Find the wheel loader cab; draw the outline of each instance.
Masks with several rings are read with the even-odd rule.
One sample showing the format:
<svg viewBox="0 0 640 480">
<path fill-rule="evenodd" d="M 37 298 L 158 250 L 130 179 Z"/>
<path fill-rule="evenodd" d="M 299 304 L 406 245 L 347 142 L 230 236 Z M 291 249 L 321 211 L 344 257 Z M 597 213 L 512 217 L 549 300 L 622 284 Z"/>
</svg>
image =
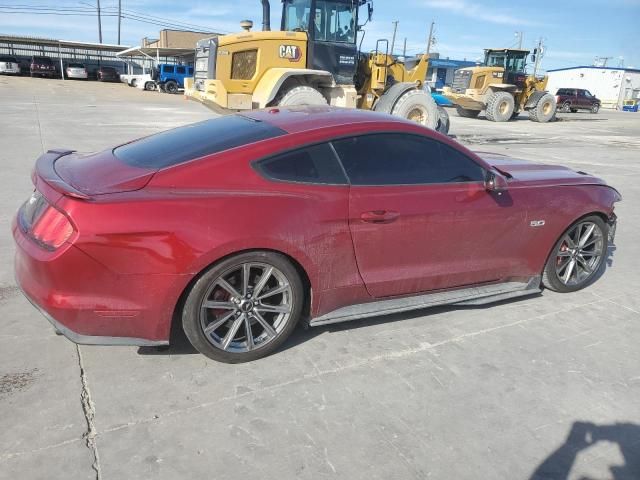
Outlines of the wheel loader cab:
<svg viewBox="0 0 640 480">
<path fill-rule="evenodd" d="M 492 82 L 495 83 L 504 83 L 516 85 L 519 87 L 523 87 L 526 77 L 526 61 L 529 51 L 517 49 L 485 49 L 485 54 L 484 65 L 488 67 L 501 67 L 505 70 L 501 82 Z"/>
<path fill-rule="evenodd" d="M 308 36 L 307 53 L 307 68 L 331 72 L 337 84 L 353 84 L 356 71 L 357 60 L 356 34 L 358 22 L 358 7 L 365 2 L 358 0 L 283 0 L 283 9 L 281 30 L 295 32 L 306 32 Z"/>
</svg>

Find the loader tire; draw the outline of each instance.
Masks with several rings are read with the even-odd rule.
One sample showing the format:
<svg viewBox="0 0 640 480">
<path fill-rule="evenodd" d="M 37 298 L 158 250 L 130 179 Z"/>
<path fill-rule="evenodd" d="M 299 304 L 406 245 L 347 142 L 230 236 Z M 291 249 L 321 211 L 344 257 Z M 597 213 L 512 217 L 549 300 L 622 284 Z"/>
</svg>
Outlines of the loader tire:
<svg viewBox="0 0 640 480">
<path fill-rule="evenodd" d="M 556 110 L 556 104 L 554 96 L 548 93 L 539 99 L 536 105 L 528 111 L 529 113 L 529 119 L 534 122 L 543 123 L 549 122 L 555 116 Z"/>
<path fill-rule="evenodd" d="M 395 104 L 391 111 L 392 115 L 396 116 L 416 122 L 436 131 L 440 117 L 437 105 L 430 94 L 422 90 L 412 89 L 402 94 Z"/>
<path fill-rule="evenodd" d="M 319 91 L 312 87 L 304 85 L 294 87 L 287 91 L 276 103 L 279 106 L 308 105 L 327 105 L 328 103 L 326 99 Z"/>
<path fill-rule="evenodd" d="M 491 94 L 487 102 L 486 111 L 486 118 L 491 121 L 498 122 L 505 122 L 511 119 L 511 117 L 515 108 L 515 103 L 512 93 L 499 91 Z"/>
<path fill-rule="evenodd" d="M 458 115 L 458 116 L 468 118 L 477 118 L 481 110 L 477 110 L 467 109 L 460 106 L 456 105 L 456 111 Z"/>
<path fill-rule="evenodd" d="M 448 134 L 449 129 L 450 125 L 450 121 L 448 113 L 442 106 L 438 106 L 438 110 L 439 116 L 438 122 L 436 130 L 440 133 L 444 134 L 444 135 Z"/>
</svg>

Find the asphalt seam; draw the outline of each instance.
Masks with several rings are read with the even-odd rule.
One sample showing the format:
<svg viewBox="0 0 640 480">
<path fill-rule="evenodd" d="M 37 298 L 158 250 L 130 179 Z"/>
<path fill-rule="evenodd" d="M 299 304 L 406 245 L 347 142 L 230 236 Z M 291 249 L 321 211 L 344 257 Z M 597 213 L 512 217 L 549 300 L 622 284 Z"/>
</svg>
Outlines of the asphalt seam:
<svg viewBox="0 0 640 480">
<path fill-rule="evenodd" d="M 41 145 L 42 151 L 44 154 L 45 150 L 43 138 L 39 112 L 38 105 L 38 104 L 35 98 L 33 104 L 35 108 L 36 113 L 36 117 L 38 128 L 39 137 Z"/>
<path fill-rule="evenodd" d="M 96 473 L 96 480 L 101 480 L 101 471 L 99 454 L 96 441 L 97 432 L 94 424 L 95 412 L 95 405 L 92 400 L 82 356 L 80 346 L 76 345 L 78 360 L 80 371 L 80 378 L 82 387 L 81 396 L 81 401 L 83 412 L 87 425 L 87 431 L 82 435 L 86 441 L 86 445 L 92 453 L 94 460 L 92 466 Z"/>
</svg>

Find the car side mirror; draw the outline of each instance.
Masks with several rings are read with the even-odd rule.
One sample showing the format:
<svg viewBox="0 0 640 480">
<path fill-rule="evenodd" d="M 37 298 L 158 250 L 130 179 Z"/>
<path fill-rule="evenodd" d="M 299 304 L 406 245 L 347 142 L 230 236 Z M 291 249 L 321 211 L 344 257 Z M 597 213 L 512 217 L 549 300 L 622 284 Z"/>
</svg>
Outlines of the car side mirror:
<svg viewBox="0 0 640 480">
<path fill-rule="evenodd" d="M 489 192 L 494 192 L 499 195 L 508 190 L 508 183 L 506 178 L 498 173 L 490 171 L 487 175 L 485 179 L 485 189 Z"/>
</svg>

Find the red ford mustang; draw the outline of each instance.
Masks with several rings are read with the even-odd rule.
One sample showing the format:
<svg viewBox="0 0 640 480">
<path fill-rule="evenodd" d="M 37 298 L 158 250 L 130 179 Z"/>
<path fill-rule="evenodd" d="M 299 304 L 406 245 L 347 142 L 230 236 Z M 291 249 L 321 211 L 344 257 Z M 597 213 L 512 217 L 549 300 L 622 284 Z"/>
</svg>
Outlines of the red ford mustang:
<svg viewBox="0 0 640 480">
<path fill-rule="evenodd" d="M 614 203 L 622 199 L 617 191 L 593 176 L 558 166 L 534 164 L 494 154 L 475 154 L 449 138 L 410 122 L 370 112 L 319 107 L 297 107 L 250 112 L 211 120 L 157 134 L 95 154 L 82 156 L 66 150 L 51 150 L 38 159 L 33 176 L 36 191 L 18 212 L 12 229 L 17 246 L 15 266 L 17 279 L 26 296 L 69 340 L 86 344 L 167 345 L 172 322 L 180 322 L 189 340 L 203 355 L 229 362 L 252 360 L 272 352 L 285 341 L 301 318 L 312 326 L 445 304 L 474 305 L 540 292 L 542 286 L 560 292 L 576 291 L 594 280 L 602 266 L 615 226 Z"/>
</svg>

